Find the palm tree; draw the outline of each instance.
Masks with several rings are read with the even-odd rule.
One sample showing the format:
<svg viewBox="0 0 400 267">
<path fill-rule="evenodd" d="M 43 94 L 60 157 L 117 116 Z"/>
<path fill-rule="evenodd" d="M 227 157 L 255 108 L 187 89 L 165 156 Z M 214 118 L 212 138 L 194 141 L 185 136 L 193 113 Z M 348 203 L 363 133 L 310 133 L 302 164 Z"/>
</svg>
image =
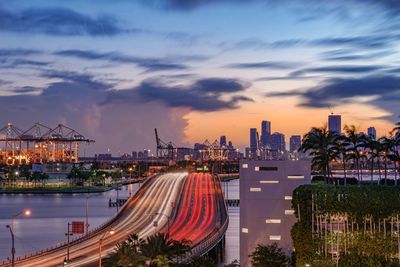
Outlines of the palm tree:
<svg viewBox="0 0 400 267">
<path fill-rule="evenodd" d="M 322 172 L 324 179 L 325 183 L 327 183 L 327 179 L 331 177 L 330 162 L 336 158 L 337 154 L 334 148 L 339 135 L 336 133 L 328 131 L 326 125 L 320 128 L 313 127 L 303 138 L 301 147 L 300 147 L 299 151 L 304 152 L 310 152 L 310 156 L 312 157 L 312 168 Z"/>
<path fill-rule="evenodd" d="M 369 137 L 367 137 L 365 141 L 364 146 L 368 151 L 367 153 L 369 156 L 370 163 L 371 179 L 371 185 L 373 182 L 374 169 L 375 159 L 378 158 L 379 159 L 381 152 L 382 148 L 381 143 L 373 138 Z"/>
<path fill-rule="evenodd" d="M 360 184 L 360 159 L 362 159 L 364 155 L 363 156 L 362 150 L 361 150 L 364 145 L 365 136 L 364 135 L 360 135 L 354 125 L 350 125 L 350 126 L 346 125 L 344 128 L 345 134 L 346 134 L 346 138 L 350 146 L 349 149 L 349 158 L 354 160 L 356 166 L 355 166 L 357 170 L 357 177 Z M 361 175 L 361 179 L 362 181 L 362 177 Z"/>
<path fill-rule="evenodd" d="M 185 254 L 190 248 L 189 242 L 185 240 L 181 241 L 176 241 L 169 238 L 168 234 L 162 233 L 158 233 L 152 236 L 147 237 L 146 241 L 140 245 L 140 250 L 144 256 L 146 256 L 152 263 L 159 255 L 164 256 L 168 258 L 168 259 L 172 259 L 178 256 Z"/>
<path fill-rule="evenodd" d="M 108 258 L 104 260 L 104 265 L 112 267 L 128 267 L 133 266 L 142 267 L 147 266 L 146 263 L 147 257 L 143 256 L 140 252 L 140 247 L 144 242 L 144 240 L 139 238 L 136 234 L 129 236 L 128 240 L 119 244 L 118 243 L 114 253 Z"/>
<path fill-rule="evenodd" d="M 272 245 L 260 245 L 259 243 L 255 249 L 249 257 L 251 258 L 251 262 L 253 267 L 278 267 L 289 266 L 290 262 L 290 258 L 284 253 L 282 249 L 277 246 L 277 243 L 273 243 Z"/>
<path fill-rule="evenodd" d="M 338 137 L 334 146 L 334 149 L 338 155 L 336 156 L 342 160 L 343 168 L 344 179 L 344 183 L 345 187 L 347 185 L 347 181 L 346 164 L 349 159 L 348 153 L 349 147 L 349 143 L 348 143 L 346 138 L 342 136 Z"/>
<path fill-rule="evenodd" d="M 395 149 L 396 145 L 396 140 L 393 138 L 387 137 L 383 137 L 379 139 L 379 140 L 382 146 L 382 153 L 384 160 L 384 165 L 385 181 L 385 185 L 387 185 L 387 169 L 389 154 L 390 153 Z"/>
</svg>

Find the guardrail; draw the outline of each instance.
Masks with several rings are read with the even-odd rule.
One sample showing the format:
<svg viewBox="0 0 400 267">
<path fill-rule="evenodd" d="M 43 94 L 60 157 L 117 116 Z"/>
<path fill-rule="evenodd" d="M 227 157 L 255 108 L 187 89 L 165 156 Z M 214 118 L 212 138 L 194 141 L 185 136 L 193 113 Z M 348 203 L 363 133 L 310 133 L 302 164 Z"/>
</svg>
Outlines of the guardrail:
<svg viewBox="0 0 400 267">
<path fill-rule="evenodd" d="M 201 242 L 195 246 L 186 254 L 180 258 L 180 262 L 187 263 L 194 256 L 202 256 L 214 248 L 224 237 L 229 224 L 229 218 L 227 210 L 228 210 L 222 192 L 221 183 L 220 179 L 218 175 L 214 175 L 219 182 L 215 184 L 220 188 L 216 191 L 220 193 L 220 203 L 222 208 L 223 206 L 223 211 L 225 219 L 220 227 L 217 227 L 217 230 L 212 233 L 208 236 Z"/>
<path fill-rule="evenodd" d="M 93 237 L 100 232 L 108 228 L 112 224 L 119 218 L 121 217 L 123 212 L 127 209 L 128 204 L 130 203 L 132 199 L 136 197 L 143 192 L 145 183 L 140 189 L 125 202 L 118 213 L 114 215 L 111 219 L 87 233 L 86 235 L 74 237 L 70 239 L 69 246 L 71 246 L 87 240 Z M 26 254 L 23 256 L 16 257 L 16 262 L 25 260 L 29 258 L 33 259 L 45 255 L 46 253 L 58 251 L 66 248 L 64 247 L 68 245 L 68 241 L 64 241 L 48 248 L 28 254 Z M 11 259 L 7 260 L 3 260 L 0 266 L 3 267 L 9 266 L 11 263 Z M 158 176 L 154 175 L 147 178 L 146 182 L 151 180 Z"/>
</svg>

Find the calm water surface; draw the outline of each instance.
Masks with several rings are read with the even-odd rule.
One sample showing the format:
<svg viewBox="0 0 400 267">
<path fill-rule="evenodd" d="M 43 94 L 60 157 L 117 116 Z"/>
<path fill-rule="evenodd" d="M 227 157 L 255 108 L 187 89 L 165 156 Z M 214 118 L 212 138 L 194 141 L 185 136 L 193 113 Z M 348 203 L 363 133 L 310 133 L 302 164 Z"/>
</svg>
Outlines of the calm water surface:
<svg viewBox="0 0 400 267">
<path fill-rule="evenodd" d="M 11 246 L 11 242 L 9 230 L 5 226 L 12 223 L 10 219 L 14 214 L 27 208 L 32 211 L 32 216 L 29 218 L 18 217 L 14 222 L 16 256 L 21 256 L 36 251 L 41 250 L 65 241 L 65 234 L 67 230 L 67 223 L 73 221 L 85 221 L 86 201 L 88 196 L 89 208 L 89 230 L 94 228 L 104 223 L 118 212 L 115 207 L 111 208 L 108 207 L 108 202 L 110 198 L 115 200 L 117 195 L 117 190 L 112 190 L 104 193 L 88 194 L 45 194 L 41 195 L 29 194 L 0 195 L 0 261 L 5 259 L 10 256 Z M 226 262 L 230 263 L 232 261 L 239 258 L 239 207 L 232 207 L 228 209 L 230 218 L 230 222 L 226 236 Z M 239 198 L 239 180 L 234 180 L 228 183 L 223 183 L 223 188 L 226 196 L 233 199 Z M 138 183 L 133 185 L 123 186 L 118 192 L 120 198 L 127 198 L 129 193 L 134 194 L 138 188 Z"/>
</svg>

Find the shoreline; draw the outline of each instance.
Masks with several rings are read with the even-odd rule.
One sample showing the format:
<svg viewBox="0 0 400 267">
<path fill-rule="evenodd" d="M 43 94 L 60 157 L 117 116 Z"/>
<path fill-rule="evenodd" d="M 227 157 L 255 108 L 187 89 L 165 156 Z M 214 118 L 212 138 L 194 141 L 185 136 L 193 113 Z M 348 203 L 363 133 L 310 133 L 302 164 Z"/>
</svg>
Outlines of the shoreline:
<svg viewBox="0 0 400 267">
<path fill-rule="evenodd" d="M 56 187 L 51 189 L 41 188 L 35 188 L 7 189 L 0 189 L 0 195 L 19 194 L 64 194 L 97 193 L 102 193 L 119 188 L 121 186 L 131 184 L 139 183 L 143 181 L 144 179 L 139 180 L 129 181 L 122 182 L 116 185 L 113 185 L 109 187 L 96 188 L 90 187 L 92 188 L 73 188 L 69 189 L 67 188 L 57 189 Z"/>
</svg>

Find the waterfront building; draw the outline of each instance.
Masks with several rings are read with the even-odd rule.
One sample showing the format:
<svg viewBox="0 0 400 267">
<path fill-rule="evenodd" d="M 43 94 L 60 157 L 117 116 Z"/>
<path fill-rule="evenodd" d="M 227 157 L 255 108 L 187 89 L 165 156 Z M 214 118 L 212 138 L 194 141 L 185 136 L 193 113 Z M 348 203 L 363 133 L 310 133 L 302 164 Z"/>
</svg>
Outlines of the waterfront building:
<svg viewBox="0 0 400 267">
<path fill-rule="evenodd" d="M 279 153 L 284 152 L 286 151 L 285 144 L 285 135 L 281 133 L 277 132 L 276 132 L 271 135 L 271 149 Z"/>
<path fill-rule="evenodd" d="M 220 137 L 220 146 L 226 146 L 227 144 L 227 140 L 225 135 L 224 135 Z"/>
<path fill-rule="evenodd" d="M 375 127 L 369 127 L 367 130 L 368 136 L 373 139 L 374 139 L 375 141 L 377 136 Z"/>
<path fill-rule="evenodd" d="M 298 150 L 301 146 L 301 136 L 299 135 L 294 135 L 290 137 L 289 145 L 290 147 L 290 152 L 293 153 L 298 151 Z"/>
<path fill-rule="evenodd" d="M 250 158 L 256 159 L 257 157 L 258 150 L 259 146 L 259 138 L 258 133 L 256 128 L 251 128 L 250 131 Z"/>
<path fill-rule="evenodd" d="M 270 144 L 271 132 L 271 122 L 269 121 L 262 121 L 261 126 L 261 131 L 260 146 L 262 147 L 266 147 Z"/>
<path fill-rule="evenodd" d="M 341 133 L 341 115 L 336 115 L 332 114 L 328 116 L 328 130 L 332 132 Z"/>
<path fill-rule="evenodd" d="M 254 160 L 240 160 L 240 258 L 241 266 L 247 267 L 250 266 L 249 256 L 258 244 L 263 244 L 267 245 L 275 242 L 289 254 L 293 247 L 290 232 L 292 226 L 296 221 L 294 210 L 291 205 L 292 193 L 294 189 L 301 185 L 310 183 L 311 179 L 311 165 L 309 160 L 272 160 L 268 161 Z"/>
</svg>

